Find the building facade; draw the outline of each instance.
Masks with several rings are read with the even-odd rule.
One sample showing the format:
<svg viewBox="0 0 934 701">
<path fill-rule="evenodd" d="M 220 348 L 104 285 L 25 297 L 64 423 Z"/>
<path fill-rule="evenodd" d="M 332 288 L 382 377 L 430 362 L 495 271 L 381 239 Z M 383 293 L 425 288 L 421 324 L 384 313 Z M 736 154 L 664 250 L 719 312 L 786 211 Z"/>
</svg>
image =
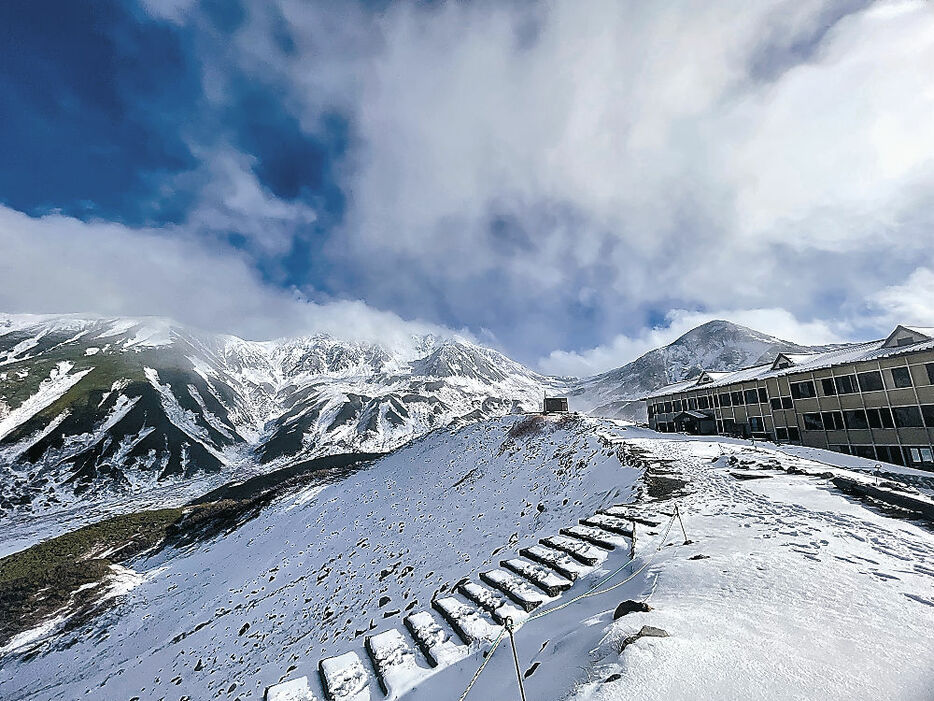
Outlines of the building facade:
<svg viewBox="0 0 934 701">
<path fill-rule="evenodd" d="M 815 354 L 800 355 L 780 354 L 770 363 L 727 373 L 703 372 L 697 377 L 664 387 L 643 398 L 647 405 L 650 428 L 665 432 L 710 433 L 754 437 L 829 449 L 890 463 L 934 470 L 934 328 L 898 326 L 886 339 Z"/>
</svg>

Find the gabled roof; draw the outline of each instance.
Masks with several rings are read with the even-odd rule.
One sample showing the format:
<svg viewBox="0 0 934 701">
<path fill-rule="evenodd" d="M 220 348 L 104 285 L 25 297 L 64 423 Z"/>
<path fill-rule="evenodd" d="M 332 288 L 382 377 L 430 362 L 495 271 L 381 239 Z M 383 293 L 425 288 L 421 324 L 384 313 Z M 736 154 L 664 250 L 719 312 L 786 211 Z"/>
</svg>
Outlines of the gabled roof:
<svg viewBox="0 0 934 701">
<path fill-rule="evenodd" d="M 895 329 L 885 340 L 883 345 L 888 348 L 895 347 L 902 347 L 932 340 L 934 337 L 934 329 L 926 327 L 911 327 L 898 325 Z"/>
</svg>

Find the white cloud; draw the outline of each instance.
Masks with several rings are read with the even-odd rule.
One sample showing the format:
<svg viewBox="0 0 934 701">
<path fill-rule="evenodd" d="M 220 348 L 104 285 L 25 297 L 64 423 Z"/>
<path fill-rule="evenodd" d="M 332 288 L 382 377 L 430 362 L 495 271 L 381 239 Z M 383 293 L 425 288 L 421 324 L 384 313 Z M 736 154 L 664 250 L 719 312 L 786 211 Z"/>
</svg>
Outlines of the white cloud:
<svg viewBox="0 0 934 701">
<path fill-rule="evenodd" d="M 556 0 L 546 3 L 394 3 L 375 13 L 361 3 L 310 3 L 292 0 L 246 5 L 247 21 L 231 36 L 220 37 L 188 0 L 143 1 L 153 15 L 203 31 L 203 88 L 211 105 L 226 108 L 233 65 L 255 81 L 284 90 L 283 103 L 312 134 L 325 114 L 342 113 L 351 122 L 353 149 L 338 170 L 348 205 L 343 223 L 320 252 L 329 290 L 411 317 L 480 330 L 522 361 L 538 358 L 543 369 L 580 374 L 620 364 L 714 315 L 800 342 L 826 341 L 881 331 L 889 310 L 919 319 L 929 312 L 909 287 L 925 289 L 934 261 L 934 14 L 923 0 L 874 3 L 804 0 L 639 3 L 616 0 Z M 293 231 L 314 221 L 314 210 L 278 200 L 258 184 L 248 157 L 215 145 L 202 150 L 202 197 L 185 225 L 165 235 L 216 236 L 230 229 L 246 237 L 249 251 L 275 259 L 289 249 Z M 233 253 L 202 254 L 206 275 L 253 275 Z M 667 309 L 714 309 L 715 315 L 672 312 L 663 329 L 643 329 L 645 319 Z M 277 329 L 303 314 L 273 313 Z M 118 292 L 103 277 L 101 306 Z M 259 298 L 283 296 L 253 282 Z M 293 50 L 282 49 L 282 28 L 287 29 Z M 130 231 L 126 236 L 160 238 L 155 232 Z"/>
<path fill-rule="evenodd" d="M 902 283 L 887 287 L 875 294 L 872 299 L 870 309 L 889 324 L 893 329 L 896 324 L 913 325 L 928 327 L 934 326 L 934 270 L 926 267 L 919 267 Z"/>
<path fill-rule="evenodd" d="M 218 330 L 261 339 L 290 334 L 327 332 L 342 338 L 378 340 L 387 345 L 406 347 L 412 334 L 435 333 L 449 336 L 451 332 L 436 325 L 403 320 L 395 314 L 374 310 L 361 301 L 310 302 L 297 293 L 264 285 L 255 272 L 236 251 L 205 244 L 184 227 L 168 230 L 135 229 L 107 222 L 86 222 L 55 214 L 34 218 L 0 205 L 0 280 L 0 309 L 10 312 L 57 313 L 69 312 L 135 316 L 146 315 L 166 316 L 205 330 Z"/>
</svg>

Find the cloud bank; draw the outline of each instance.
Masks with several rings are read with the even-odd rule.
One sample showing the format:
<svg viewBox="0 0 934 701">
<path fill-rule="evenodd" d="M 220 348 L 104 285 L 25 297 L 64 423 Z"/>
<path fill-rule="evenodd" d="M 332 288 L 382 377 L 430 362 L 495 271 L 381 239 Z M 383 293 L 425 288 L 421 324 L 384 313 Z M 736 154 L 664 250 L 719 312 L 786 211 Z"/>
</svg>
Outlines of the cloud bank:
<svg viewBox="0 0 934 701">
<path fill-rule="evenodd" d="M 231 18 L 193 0 L 147 3 L 148 21 L 192 37 L 189 56 L 199 70 L 205 114 L 249 114 L 250 123 L 185 129 L 199 167 L 164 181 L 165 197 L 190 192 L 186 212 L 169 226 L 139 227 L 2 213 L 3 226 L 43 232 L 30 237 L 6 233 L 22 267 L 0 293 L 0 303 L 144 312 L 148 309 L 225 328 L 249 327 L 255 333 L 322 325 L 348 332 L 390 333 L 390 328 L 461 328 L 546 372 L 581 374 L 608 370 L 710 318 L 726 318 L 803 343 L 878 337 L 895 321 L 934 324 L 930 292 L 934 253 L 934 14 L 923 0 L 880 2 L 799 0 L 643 3 L 614 0 L 449 3 L 308 3 L 292 0 L 245 4 Z M 121 289 L 122 284 L 148 286 L 136 259 L 156 258 L 176 291 L 155 283 L 139 296 Z M 75 256 L 58 271 L 67 284 L 42 287 L 31 282 L 54 251 Z M 281 142 L 316 145 L 292 159 L 273 153 L 290 177 L 270 177 L 270 147 Z M 125 277 L 72 241 L 89 241 L 129 267 Z M 319 171 L 337 195 L 306 181 Z M 275 121 L 266 112 L 278 114 L 271 140 L 256 135 Z M 359 312 L 338 320 L 348 304 Z"/>
</svg>

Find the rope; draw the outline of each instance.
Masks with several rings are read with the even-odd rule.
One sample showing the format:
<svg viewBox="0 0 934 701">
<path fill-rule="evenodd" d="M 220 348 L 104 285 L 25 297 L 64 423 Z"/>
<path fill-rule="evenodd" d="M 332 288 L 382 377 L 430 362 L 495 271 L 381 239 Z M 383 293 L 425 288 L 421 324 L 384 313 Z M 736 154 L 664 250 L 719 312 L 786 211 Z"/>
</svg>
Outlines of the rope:
<svg viewBox="0 0 934 701">
<path fill-rule="evenodd" d="M 494 652 L 500 643 L 506 630 L 504 625 L 486 656 L 484 660 L 479 667 L 468 684 L 462 695 L 460 696 L 459 701 L 465 701 L 466 698 L 469 692 L 479 677 L 486 665 L 492 657 Z"/>
</svg>

